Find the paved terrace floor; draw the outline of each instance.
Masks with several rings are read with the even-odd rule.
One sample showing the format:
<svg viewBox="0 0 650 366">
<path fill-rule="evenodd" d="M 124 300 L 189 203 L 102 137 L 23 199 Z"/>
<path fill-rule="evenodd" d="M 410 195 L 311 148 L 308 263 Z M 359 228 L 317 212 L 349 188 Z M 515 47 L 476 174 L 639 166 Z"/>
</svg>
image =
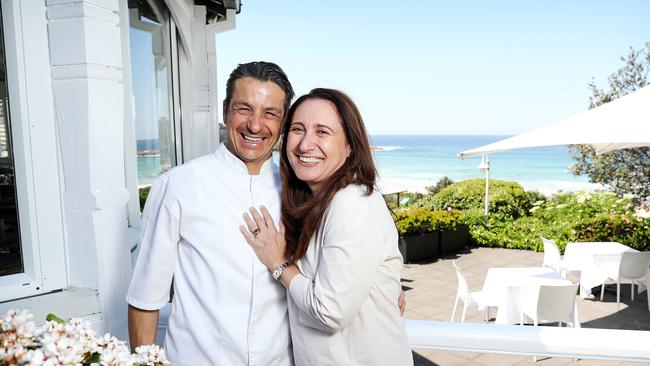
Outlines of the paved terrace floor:
<svg viewBox="0 0 650 366">
<path fill-rule="evenodd" d="M 406 319 L 449 321 L 457 289 L 457 281 L 451 260 L 455 260 L 463 270 L 472 291 L 480 290 L 489 267 L 536 267 L 541 266 L 544 254 L 529 251 L 489 248 L 473 248 L 463 252 L 454 254 L 431 262 L 418 264 L 406 264 L 402 273 L 403 283 L 407 298 Z M 580 321 L 583 328 L 599 328 L 641 330 L 650 331 L 650 314 L 645 293 L 635 297 L 634 303 L 630 301 L 630 285 L 621 285 L 621 310 L 617 311 L 615 288 L 614 284 L 612 291 L 606 290 L 604 301 L 599 301 L 599 293 L 595 292 L 595 299 L 578 299 Z M 497 365 L 535 365 L 539 366 L 556 365 L 567 365 L 584 366 L 601 365 L 608 366 L 643 365 L 640 363 L 569 359 L 561 358 L 538 358 L 538 362 L 533 362 L 532 357 L 511 356 L 465 352 L 454 352 L 414 349 L 415 366 L 448 365 L 486 366 Z M 475 306 L 468 308 L 465 322 L 484 322 L 483 316 Z M 456 322 L 459 319 L 462 305 L 456 315 Z M 489 323 L 495 322 L 493 317 Z M 491 316 L 495 316 L 493 310 Z"/>
</svg>

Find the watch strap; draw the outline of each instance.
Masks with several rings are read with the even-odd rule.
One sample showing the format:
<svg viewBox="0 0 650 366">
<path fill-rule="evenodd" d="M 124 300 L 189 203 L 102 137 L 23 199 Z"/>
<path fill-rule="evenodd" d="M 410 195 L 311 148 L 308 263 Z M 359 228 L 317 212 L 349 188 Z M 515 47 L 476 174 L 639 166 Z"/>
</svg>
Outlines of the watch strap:
<svg viewBox="0 0 650 366">
<path fill-rule="evenodd" d="M 287 262 L 284 263 L 274 268 L 271 273 L 274 280 L 279 280 L 279 279 L 286 268 L 288 267 L 289 263 Z"/>
</svg>

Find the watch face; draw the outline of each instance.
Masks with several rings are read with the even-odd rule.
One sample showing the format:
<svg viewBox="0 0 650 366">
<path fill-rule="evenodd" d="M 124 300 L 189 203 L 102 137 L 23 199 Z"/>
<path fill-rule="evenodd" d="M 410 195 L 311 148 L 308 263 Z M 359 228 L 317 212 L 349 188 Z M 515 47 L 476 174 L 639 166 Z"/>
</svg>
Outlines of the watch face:
<svg viewBox="0 0 650 366">
<path fill-rule="evenodd" d="M 281 265 L 272 270 L 272 277 L 276 280 L 278 280 L 287 266 L 288 263 L 285 263 Z"/>
<path fill-rule="evenodd" d="M 281 270 L 284 268 L 280 267 L 277 267 L 279 268 L 274 269 L 272 273 L 273 278 L 276 280 L 278 280 L 281 275 L 283 271 Z"/>
</svg>

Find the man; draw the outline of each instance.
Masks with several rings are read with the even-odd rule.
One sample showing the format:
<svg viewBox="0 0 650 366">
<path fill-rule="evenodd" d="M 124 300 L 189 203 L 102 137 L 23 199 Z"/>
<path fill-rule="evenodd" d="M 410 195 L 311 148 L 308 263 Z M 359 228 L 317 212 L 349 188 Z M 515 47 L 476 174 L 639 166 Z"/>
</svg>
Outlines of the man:
<svg viewBox="0 0 650 366">
<path fill-rule="evenodd" d="M 228 141 L 212 153 L 175 168 L 159 177 L 152 187 L 143 214 L 140 250 L 127 298 L 129 304 L 129 334 L 132 347 L 155 342 L 159 311 L 168 301 L 173 277 L 174 294 L 165 343 L 168 359 L 175 365 L 292 365 L 292 359 L 285 290 L 259 261 L 240 233 L 238 227 L 243 222 L 242 215 L 250 207 L 266 205 L 276 222 L 280 221 L 280 172 L 271 161 L 272 149 L 279 137 L 281 124 L 294 93 L 286 75 L 276 64 L 265 62 L 253 62 L 240 65 L 232 72 L 228 81 L 223 108 L 224 120 L 228 130 Z"/>
</svg>

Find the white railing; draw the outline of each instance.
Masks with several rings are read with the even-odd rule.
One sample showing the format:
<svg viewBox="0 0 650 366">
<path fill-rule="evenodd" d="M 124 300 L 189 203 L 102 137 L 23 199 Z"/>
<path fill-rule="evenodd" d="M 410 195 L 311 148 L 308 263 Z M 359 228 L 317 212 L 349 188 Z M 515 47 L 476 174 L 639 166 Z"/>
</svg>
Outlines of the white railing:
<svg viewBox="0 0 650 366">
<path fill-rule="evenodd" d="M 551 357 L 562 357 L 580 359 L 593 359 L 641 362 L 650 362 L 650 332 L 644 331 L 557 327 L 546 326 L 542 327 L 469 323 L 459 323 L 418 320 L 406 320 L 406 328 L 410 343 L 413 348 L 436 349 L 450 351 L 456 351 Z"/>
</svg>

